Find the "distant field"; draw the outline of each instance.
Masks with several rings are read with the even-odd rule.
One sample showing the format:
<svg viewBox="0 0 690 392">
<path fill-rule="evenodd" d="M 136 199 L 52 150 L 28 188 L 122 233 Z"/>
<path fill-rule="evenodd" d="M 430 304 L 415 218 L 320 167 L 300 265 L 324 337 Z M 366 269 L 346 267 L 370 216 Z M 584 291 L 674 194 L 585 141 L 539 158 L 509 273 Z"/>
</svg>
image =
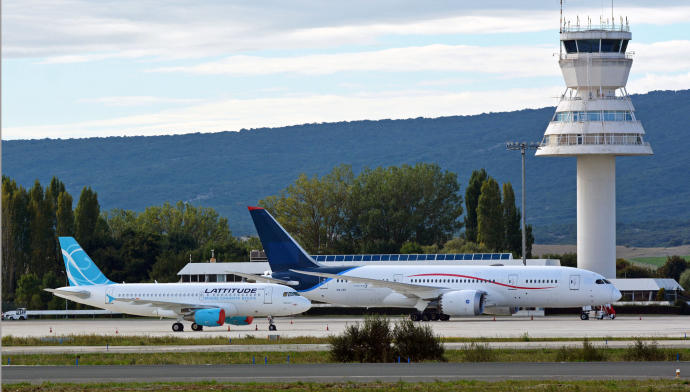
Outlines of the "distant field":
<svg viewBox="0 0 690 392">
<path fill-rule="evenodd" d="M 651 265 L 655 267 L 660 267 L 666 262 L 667 258 L 666 256 L 662 256 L 658 257 L 641 257 L 631 258 L 630 260 L 634 262 L 639 263 Z M 685 255 L 687 256 L 682 256 L 686 261 L 690 261 L 690 255 Z"/>
</svg>

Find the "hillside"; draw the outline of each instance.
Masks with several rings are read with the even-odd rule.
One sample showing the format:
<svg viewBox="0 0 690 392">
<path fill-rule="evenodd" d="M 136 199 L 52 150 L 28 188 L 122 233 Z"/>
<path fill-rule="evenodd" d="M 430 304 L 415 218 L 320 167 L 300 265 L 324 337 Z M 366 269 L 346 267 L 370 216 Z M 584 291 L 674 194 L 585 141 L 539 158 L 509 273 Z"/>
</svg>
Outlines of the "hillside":
<svg viewBox="0 0 690 392">
<path fill-rule="evenodd" d="M 102 209 L 121 208 L 138 210 L 167 201 L 183 200 L 215 208 L 229 219 L 234 234 L 251 234 L 254 230 L 245 207 L 269 195 L 275 194 L 302 173 L 322 175 L 341 163 L 351 164 L 356 171 L 364 167 L 421 162 L 436 162 L 444 168 L 456 172 L 464 187 L 472 170 L 483 167 L 501 182 L 512 181 L 519 196 L 520 153 L 505 151 L 504 142 L 511 140 L 540 141 L 554 108 L 465 116 L 310 124 L 270 129 L 266 128 L 206 134 L 199 133 L 173 136 L 91 138 L 87 139 L 3 141 L 3 172 L 28 188 L 37 179 L 44 184 L 57 175 L 77 199 L 82 186 L 89 185 L 98 193 Z M 690 90 L 676 92 L 664 91 L 633 96 L 633 101 L 655 153 L 652 157 L 620 157 L 617 163 L 617 211 L 620 244 L 644 246 L 677 245 L 690 242 L 690 177 L 687 171 L 690 166 Z M 575 158 L 537 158 L 530 155 L 527 161 L 528 222 L 535 225 L 537 243 L 574 243 L 576 203 Z"/>
</svg>

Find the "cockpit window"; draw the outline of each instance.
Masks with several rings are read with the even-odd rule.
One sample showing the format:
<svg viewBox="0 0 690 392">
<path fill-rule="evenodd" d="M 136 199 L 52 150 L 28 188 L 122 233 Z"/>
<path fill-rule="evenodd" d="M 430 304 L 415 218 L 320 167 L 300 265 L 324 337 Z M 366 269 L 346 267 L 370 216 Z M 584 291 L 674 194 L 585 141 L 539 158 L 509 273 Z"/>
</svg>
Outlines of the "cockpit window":
<svg viewBox="0 0 690 392">
<path fill-rule="evenodd" d="M 602 279 L 598 279 L 594 282 L 597 284 L 603 284 L 606 282 Z"/>
</svg>

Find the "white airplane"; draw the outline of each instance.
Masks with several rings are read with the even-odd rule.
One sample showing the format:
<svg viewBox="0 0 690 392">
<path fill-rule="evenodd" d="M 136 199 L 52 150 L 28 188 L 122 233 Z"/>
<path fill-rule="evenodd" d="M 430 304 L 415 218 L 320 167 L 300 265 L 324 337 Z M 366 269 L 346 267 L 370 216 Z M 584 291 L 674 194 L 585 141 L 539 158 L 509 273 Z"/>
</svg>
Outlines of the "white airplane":
<svg viewBox="0 0 690 392">
<path fill-rule="evenodd" d="M 258 207 L 248 207 L 271 267 L 271 273 L 256 280 L 290 285 L 308 299 L 333 304 L 362 307 L 395 307 L 416 308 L 417 312 L 411 315 L 412 320 L 447 320 L 452 316 L 469 316 L 483 314 L 486 307 L 584 307 L 580 317 L 587 320 L 589 312 L 585 312 L 586 307 L 602 305 L 617 301 L 621 296 L 619 290 L 601 275 L 587 270 L 556 266 L 480 266 L 458 265 L 370 265 L 351 267 L 331 267 L 318 264 L 306 252 L 265 209 Z"/>
<path fill-rule="evenodd" d="M 58 296 L 76 302 L 116 312 L 135 315 L 178 319 L 172 326 L 174 332 L 184 331 L 182 320 L 192 321 L 191 328 L 195 331 L 201 331 L 204 326 L 221 326 L 226 323 L 236 325 L 247 325 L 252 323 L 254 316 L 269 316 L 269 330 L 277 330 L 272 321 L 272 316 L 285 316 L 304 312 L 311 307 L 310 301 L 297 293 L 294 289 L 281 285 L 269 283 L 153 283 L 117 284 L 106 278 L 73 237 L 58 237 L 70 286 L 53 289 L 44 289 Z"/>
</svg>

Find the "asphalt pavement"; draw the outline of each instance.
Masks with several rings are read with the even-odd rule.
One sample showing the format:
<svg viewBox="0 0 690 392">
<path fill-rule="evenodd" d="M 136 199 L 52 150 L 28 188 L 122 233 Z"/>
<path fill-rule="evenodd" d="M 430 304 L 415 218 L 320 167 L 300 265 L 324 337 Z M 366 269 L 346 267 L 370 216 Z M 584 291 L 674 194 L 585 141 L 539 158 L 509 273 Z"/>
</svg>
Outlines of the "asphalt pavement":
<svg viewBox="0 0 690 392">
<path fill-rule="evenodd" d="M 378 381 L 391 382 L 401 381 L 416 382 L 468 379 L 490 381 L 513 379 L 546 379 L 569 380 L 596 379 L 606 380 L 615 379 L 633 379 L 674 378 L 678 368 L 683 379 L 690 379 L 690 362 L 590 362 L 586 363 L 464 363 L 322 364 L 305 365 L 299 364 L 215 365 L 107 366 L 2 366 L 2 384 L 22 382 L 40 383 L 45 381 L 81 383 L 88 382 L 121 382 L 125 380 L 135 382 L 153 382 L 157 381 L 184 382 L 214 380 L 220 382 L 294 382 L 298 381 L 327 382 L 345 381 L 364 382 Z"/>
</svg>

